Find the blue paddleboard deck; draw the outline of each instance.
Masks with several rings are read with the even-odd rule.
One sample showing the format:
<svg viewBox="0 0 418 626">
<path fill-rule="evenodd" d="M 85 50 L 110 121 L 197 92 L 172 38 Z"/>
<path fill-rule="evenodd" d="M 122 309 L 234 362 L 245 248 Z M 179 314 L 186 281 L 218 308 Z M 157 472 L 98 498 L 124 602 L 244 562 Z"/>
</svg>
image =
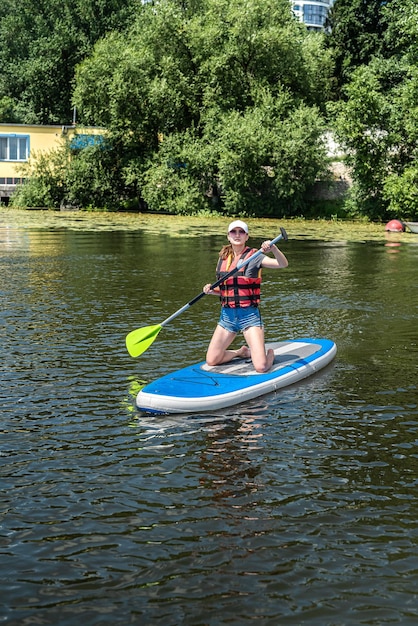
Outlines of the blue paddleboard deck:
<svg viewBox="0 0 418 626">
<path fill-rule="evenodd" d="M 189 413 L 221 409 L 249 400 L 292 384 L 313 374 L 329 364 L 335 356 L 337 349 L 335 343 L 327 339 L 300 338 L 298 339 L 266 344 L 266 348 L 273 348 L 275 355 L 273 366 L 267 373 L 257 373 L 250 360 L 236 359 L 226 364 L 212 367 L 203 362 L 197 363 L 168 374 L 145 386 L 137 395 L 136 404 L 139 409 L 148 413 Z"/>
</svg>

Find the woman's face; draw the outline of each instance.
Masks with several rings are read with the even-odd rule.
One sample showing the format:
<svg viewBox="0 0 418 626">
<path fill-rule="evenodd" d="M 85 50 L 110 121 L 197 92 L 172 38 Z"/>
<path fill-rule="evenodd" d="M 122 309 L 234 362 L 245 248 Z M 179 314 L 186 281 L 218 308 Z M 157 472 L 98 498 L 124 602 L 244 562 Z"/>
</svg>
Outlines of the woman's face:
<svg viewBox="0 0 418 626">
<path fill-rule="evenodd" d="M 243 244 L 247 241 L 249 236 L 242 228 L 237 227 L 228 232 L 228 238 L 230 242 L 230 243 L 236 245 Z"/>
</svg>

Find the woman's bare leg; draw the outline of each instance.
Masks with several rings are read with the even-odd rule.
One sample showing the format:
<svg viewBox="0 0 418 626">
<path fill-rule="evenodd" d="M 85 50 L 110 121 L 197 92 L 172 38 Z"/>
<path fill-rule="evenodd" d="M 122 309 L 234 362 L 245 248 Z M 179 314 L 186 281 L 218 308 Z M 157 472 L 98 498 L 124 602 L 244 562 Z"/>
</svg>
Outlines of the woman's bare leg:
<svg viewBox="0 0 418 626">
<path fill-rule="evenodd" d="M 224 329 L 221 325 L 217 325 L 208 348 L 206 356 L 206 361 L 208 365 L 213 366 L 228 362 L 237 357 L 243 358 L 247 358 L 251 357 L 249 348 L 245 345 L 237 350 L 230 350 L 228 349 L 237 334 Z"/>
<path fill-rule="evenodd" d="M 258 373 L 262 373 L 266 372 L 272 367 L 274 360 L 274 352 L 270 349 L 266 352 L 264 338 L 264 328 L 255 326 L 249 328 L 243 332 L 245 338 L 248 345 L 249 346 L 254 367 Z"/>
</svg>

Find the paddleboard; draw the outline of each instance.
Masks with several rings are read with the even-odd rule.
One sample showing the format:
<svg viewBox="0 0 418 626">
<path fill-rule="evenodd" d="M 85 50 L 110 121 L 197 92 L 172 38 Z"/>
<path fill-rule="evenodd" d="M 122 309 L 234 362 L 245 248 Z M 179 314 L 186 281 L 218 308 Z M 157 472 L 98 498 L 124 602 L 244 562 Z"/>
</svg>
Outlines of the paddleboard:
<svg viewBox="0 0 418 626">
<path fill-rule="evenodd" d="M 145 386 L 137 395 L 136 404 L 139 410 L 149 413 L 185 413 L 215 410 L 241 403 L 292 384 L 313 374 L 330 363 L 335 356 L 337 349 L 335 343 L 328 339 L 302 338 L 268 344 L 265 347 L 274 349 L 275 357 L 272 368 L 267 373 L 256 373 L 251 360 L 235 359 L 225 365 L 209 366 L 205 362 L 197 363 L 168 374 Z"/>
</svg>

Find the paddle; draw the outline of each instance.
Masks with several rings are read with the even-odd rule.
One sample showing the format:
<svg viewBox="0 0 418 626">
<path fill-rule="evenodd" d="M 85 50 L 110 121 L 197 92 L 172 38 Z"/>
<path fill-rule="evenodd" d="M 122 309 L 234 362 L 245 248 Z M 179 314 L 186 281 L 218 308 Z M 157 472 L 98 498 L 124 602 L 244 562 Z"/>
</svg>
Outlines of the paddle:
<svg viewBox="0 0 418 626">
<path fill-rule="evenodd" d="M 129 333 L 126 337 L 126 346 L 129 353 L 132 357 L 137 357 L 147 350 L 157 337 L 162 328 L 202 298 L 206 294 L 203 290 L 202 292 L 161 323 L 156 325 L 148 326 L 137 329 Z M 239 262 L 237 266 L 221 278 L 211 285 L 210 289 L 214 289 L 244 266 L 262 254 L 264 250 L 260 249 L 249 257 Z M 286 242 L 288 238 L 285 229 L 281 227 L 281 234 L 271 241 L 271 246 L 282 239 Z"/>
</svg>

